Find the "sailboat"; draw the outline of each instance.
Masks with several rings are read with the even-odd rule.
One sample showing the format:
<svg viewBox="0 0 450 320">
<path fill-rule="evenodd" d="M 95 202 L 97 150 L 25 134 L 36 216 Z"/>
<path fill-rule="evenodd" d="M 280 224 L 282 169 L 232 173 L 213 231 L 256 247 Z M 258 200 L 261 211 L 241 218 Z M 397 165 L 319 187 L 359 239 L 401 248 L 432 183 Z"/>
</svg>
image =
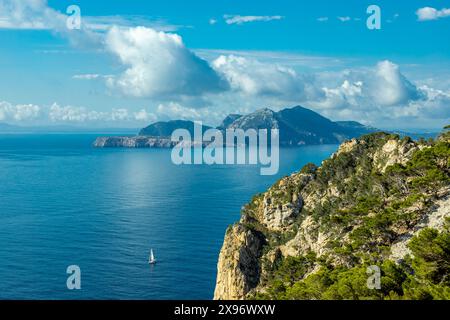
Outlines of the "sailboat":
<svg viewBox="0 0 450 320">
<path fill-rule="evenodd" d="M 148 263 L 151 264 L 156 264 L 156 260 L 153 253 L 153 249 L 151 249 L 150 252 L 150 254 Z"/>
</svg>

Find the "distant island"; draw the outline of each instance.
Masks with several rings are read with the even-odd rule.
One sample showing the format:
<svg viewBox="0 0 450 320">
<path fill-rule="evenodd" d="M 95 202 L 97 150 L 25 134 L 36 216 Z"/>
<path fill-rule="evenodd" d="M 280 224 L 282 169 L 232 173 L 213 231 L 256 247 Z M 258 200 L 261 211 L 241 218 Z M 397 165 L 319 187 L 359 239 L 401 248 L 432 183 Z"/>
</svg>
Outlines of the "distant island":
<svg viewBox="0 0 450 320">
<path fill-rule="evenodd" d="M 337 144 L 349 139 L 373 132 L 377 131 L 377 129 L 363 125 L 354 121 L 340 121 L 334 122 L 309 109 L 297 105 L 296 107 L 284 109 L 278 112 L 265 108 L 247 115 L 232 114 L 227 116 L 217 128 L 218 130 L 237 129 L 241 129 L 245 130 L 252 129 L 279 129 L 280 135 L 280 146 L 288 147 L 304 145 Z M 173 120 L 171 121 L 154 123 L 139 131 L 138 136 L 123 136 L 101 137 L 97 138 L 93 145 L 99 148 L 114 147 L 137 148 L 169 148 L 175 145 L 170 140 L 172 132 L 177 129 L 186 129 L 193 135 L 194 122 L 185 120 Z M 203 131 L 213 127 L 203 125 Z"/>
</svg>

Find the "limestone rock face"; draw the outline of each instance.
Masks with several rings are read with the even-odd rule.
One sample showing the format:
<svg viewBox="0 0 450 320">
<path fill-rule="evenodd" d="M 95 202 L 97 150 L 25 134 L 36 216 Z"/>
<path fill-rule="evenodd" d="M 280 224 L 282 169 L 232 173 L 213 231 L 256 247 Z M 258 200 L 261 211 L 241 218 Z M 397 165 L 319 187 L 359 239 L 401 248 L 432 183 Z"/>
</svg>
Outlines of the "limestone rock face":
<svg viewBox="0 0 450 320">
<path fill-rule="evenodd" d="M 299 228 L 298 232 L 294 238 L 286 243 L 287 244 L 281 246 L 280 249 L 284 256 L 297 256 L 302 253 L 311 251 L 321 255 L 326 252 L 326 245 L 328 242 L 330 235 L 326 232 L 320 230 L 320 226 L 315 222 L 311 216 L 309 216 L 304 219 Z"/>
<path fill-rule="evenodd" d="M 299 281 L 319 270 L 324 260 L 328 266 L 351 268 L 358 266 L 360 262 L 356 254 L 369 255 L 374 248 L 383 248 L 379 258 L 398 262 L 409 253 L 408 246 L 410 239 L 423 229 L 428 227 L 442 229 L 446 218 L 450 216 L 450 187 L 447 183 L 439 184 L 439 189 L 429 187 L 411 192 L 411 180 L 422 177 L 413 173 L 405 177 L 385 174 L 387 168 L 395 164 L 409 165 L 414 153 L 431 147 L 427 144 L 417 142 L 386 133 L 378 133 L 357 139 L 353 139 L 342 144 L 336 153 L 322 163 L 321 167 L 315 169 L 310 167 L 281 179 L 264 193 L 256 196 L 248 205 L 244 206 L 240 222 L 228 229 L 219 258 L 217 279 L 214 299 L 244 299 L 267 293 L 267 287 L 278 267 L 287 257 L 314 257 L 314 262 L 305 266 L 305 273 Z M 439 165 L 446 170 L 448 158 L 439 158 Z M 374 226 L 379 228 L 372 233 Z"/>
<path fill-rule="evenodd" d="M 340 145 L 338 150 L 336 154 L 337 155 L 344 153 L 350 152 L 358 145 L 359 141 L 356 139 L 352 139 L 349 141 L 345 142 Z"/>
<path fill-rule="evenodd" d="M 292 199 L 291 202 L 281 203 L 276 203 L 273 198 L 269 193 L 264 196 L 263 222 L 269 229 L 274 230 L 282 230 L 291 225 L 300 212 L 303 204 L 303 199 L 302 201 L 301 195 L 296 194 L 292 195 Z"/>
<path fill-rule="evenodd" d="M 289 229 L 299 216 L 304 205 L 304 200 L 300 190 L 305 186 L 313 179 L 313 175 L 309 174 L 294 174 L 280 180 L 276 185 L 268 190 L 263 196 L 262 215 L 259 219 L 269 230 L 278 231 L 284 231 Z"/>
<path fill-rule="evenodd" d="M 403 141 L 396 139 L 391 139 L 384 144 L 381 149 L 376 152 L 375 153 L 373 158 L 377 168 L 381 172 L 385 172 L 386 168 L 392 165 L 397 164 L 405 164 L 411 157 L 412 153 L 418 149 L 417 144 L 412 141 Z"/>
<path fill-rule="evenodd" d="M 217 282 L 214 295 L 214 299 L 219 300 L 236 300 L 243 299 L 248 292 L 258 284 L 259 278 L 259 259 L 264 242 L 258 234 L 253 231 L 246 228 L 240 223 L 229 228 L 227 231 L 222 249 L 219 256 Z"/>
<path fill-rule="evenodd" d="M 413 237 L 424 228 L 433 228 L 438 230 L 442 230 L 444 226 L 444 221 L 450 217 L 450 188 L 445 188 L 439 191 L 439 193 L 442 199 L 438 200 L 432 208 L 432 210 L 429 215 L 424 216 L 422 220 L 411 230 L 402 235 L 391 247 L 391 253 L 389 257 L 392 260 L 398 262 L 402 261 L 405 256 L 412 253 L 411 252 L 408 247 L 408 244 L 412 237 Z"/>
</svg>

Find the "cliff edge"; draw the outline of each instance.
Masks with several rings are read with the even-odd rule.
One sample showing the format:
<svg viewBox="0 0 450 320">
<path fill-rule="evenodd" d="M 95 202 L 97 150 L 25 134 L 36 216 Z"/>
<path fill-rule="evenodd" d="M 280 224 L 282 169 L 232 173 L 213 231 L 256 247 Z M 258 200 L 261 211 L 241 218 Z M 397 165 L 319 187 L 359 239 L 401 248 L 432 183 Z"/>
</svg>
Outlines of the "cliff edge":
<svg viewBox="0 0 450 320">
<path fill-rule="evenodd" d="M 450 299 L 450 244 L 449 227 L 450 203 L 450 132 L 446 131 L 435 141 L 414 141 L 409 138 L 386 133 L 374 133 L 343 143 L 335 153 L 319 167 L 309 164 L 300 171 L 282 179 L 262 194 L 257 195 L 243 209 L 240 221 L 228 228 L 220 254 L 214 299 L 444 299 Z M 376 290 L 370 289 L 367 284 L 369 266 L 380 268 L 381 286 Z"/>
</svg>

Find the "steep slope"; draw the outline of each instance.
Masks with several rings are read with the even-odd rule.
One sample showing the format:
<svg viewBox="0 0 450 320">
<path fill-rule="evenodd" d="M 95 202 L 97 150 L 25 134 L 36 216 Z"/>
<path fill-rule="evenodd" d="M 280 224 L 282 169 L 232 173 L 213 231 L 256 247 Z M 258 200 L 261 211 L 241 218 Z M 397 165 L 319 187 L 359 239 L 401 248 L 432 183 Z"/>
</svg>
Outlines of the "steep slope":
<svg viewBox="0 0 450 320">
<path fill-rule="evenodd" d="M 218 262 L 218 273 L 214 299 L 430 299 L 450 299 L 450 238 L 448 221 L 450 214 L 450 132 L 446 132 L 435 142 L 417 142 L 388 133 L 375 133 L 343 143 L 335 154 L 318 167 L 310 163 L 300 171 L 282 179 L 264 193 L 256 196 L 243 208 L 240 222 L 228 228 Z M 367 266 L 378 266 L 381 271 L 381 289 L 375 290 L 367 288 Z"/>
<path fill-rule="evenodd" d="M 228 128 L 233 122 L 242 117 L 242 115 L 238 114 L 231 114 L 227 116 L 217 128 L 217 129 L 222 130 Z"/>
<path fill-rule="evenodd" d="M 279 129 L 280 135 L 280 145 L 285 146 L 292 146 L 308 144 L 337 144 L 344 140 L 375 131 L 376 130 L 353 121 L 338 123 L 330 120 L 313 111 L 296 105 L 296 107 L 284 109 L 276 113 L 268 108 L 259 110 L 250 114 L 238 117 L 233 122 L 231 118 L 227 117 L 219 128 L 241 129 L 245 130 L 252 129 Z"/>
</svg>

